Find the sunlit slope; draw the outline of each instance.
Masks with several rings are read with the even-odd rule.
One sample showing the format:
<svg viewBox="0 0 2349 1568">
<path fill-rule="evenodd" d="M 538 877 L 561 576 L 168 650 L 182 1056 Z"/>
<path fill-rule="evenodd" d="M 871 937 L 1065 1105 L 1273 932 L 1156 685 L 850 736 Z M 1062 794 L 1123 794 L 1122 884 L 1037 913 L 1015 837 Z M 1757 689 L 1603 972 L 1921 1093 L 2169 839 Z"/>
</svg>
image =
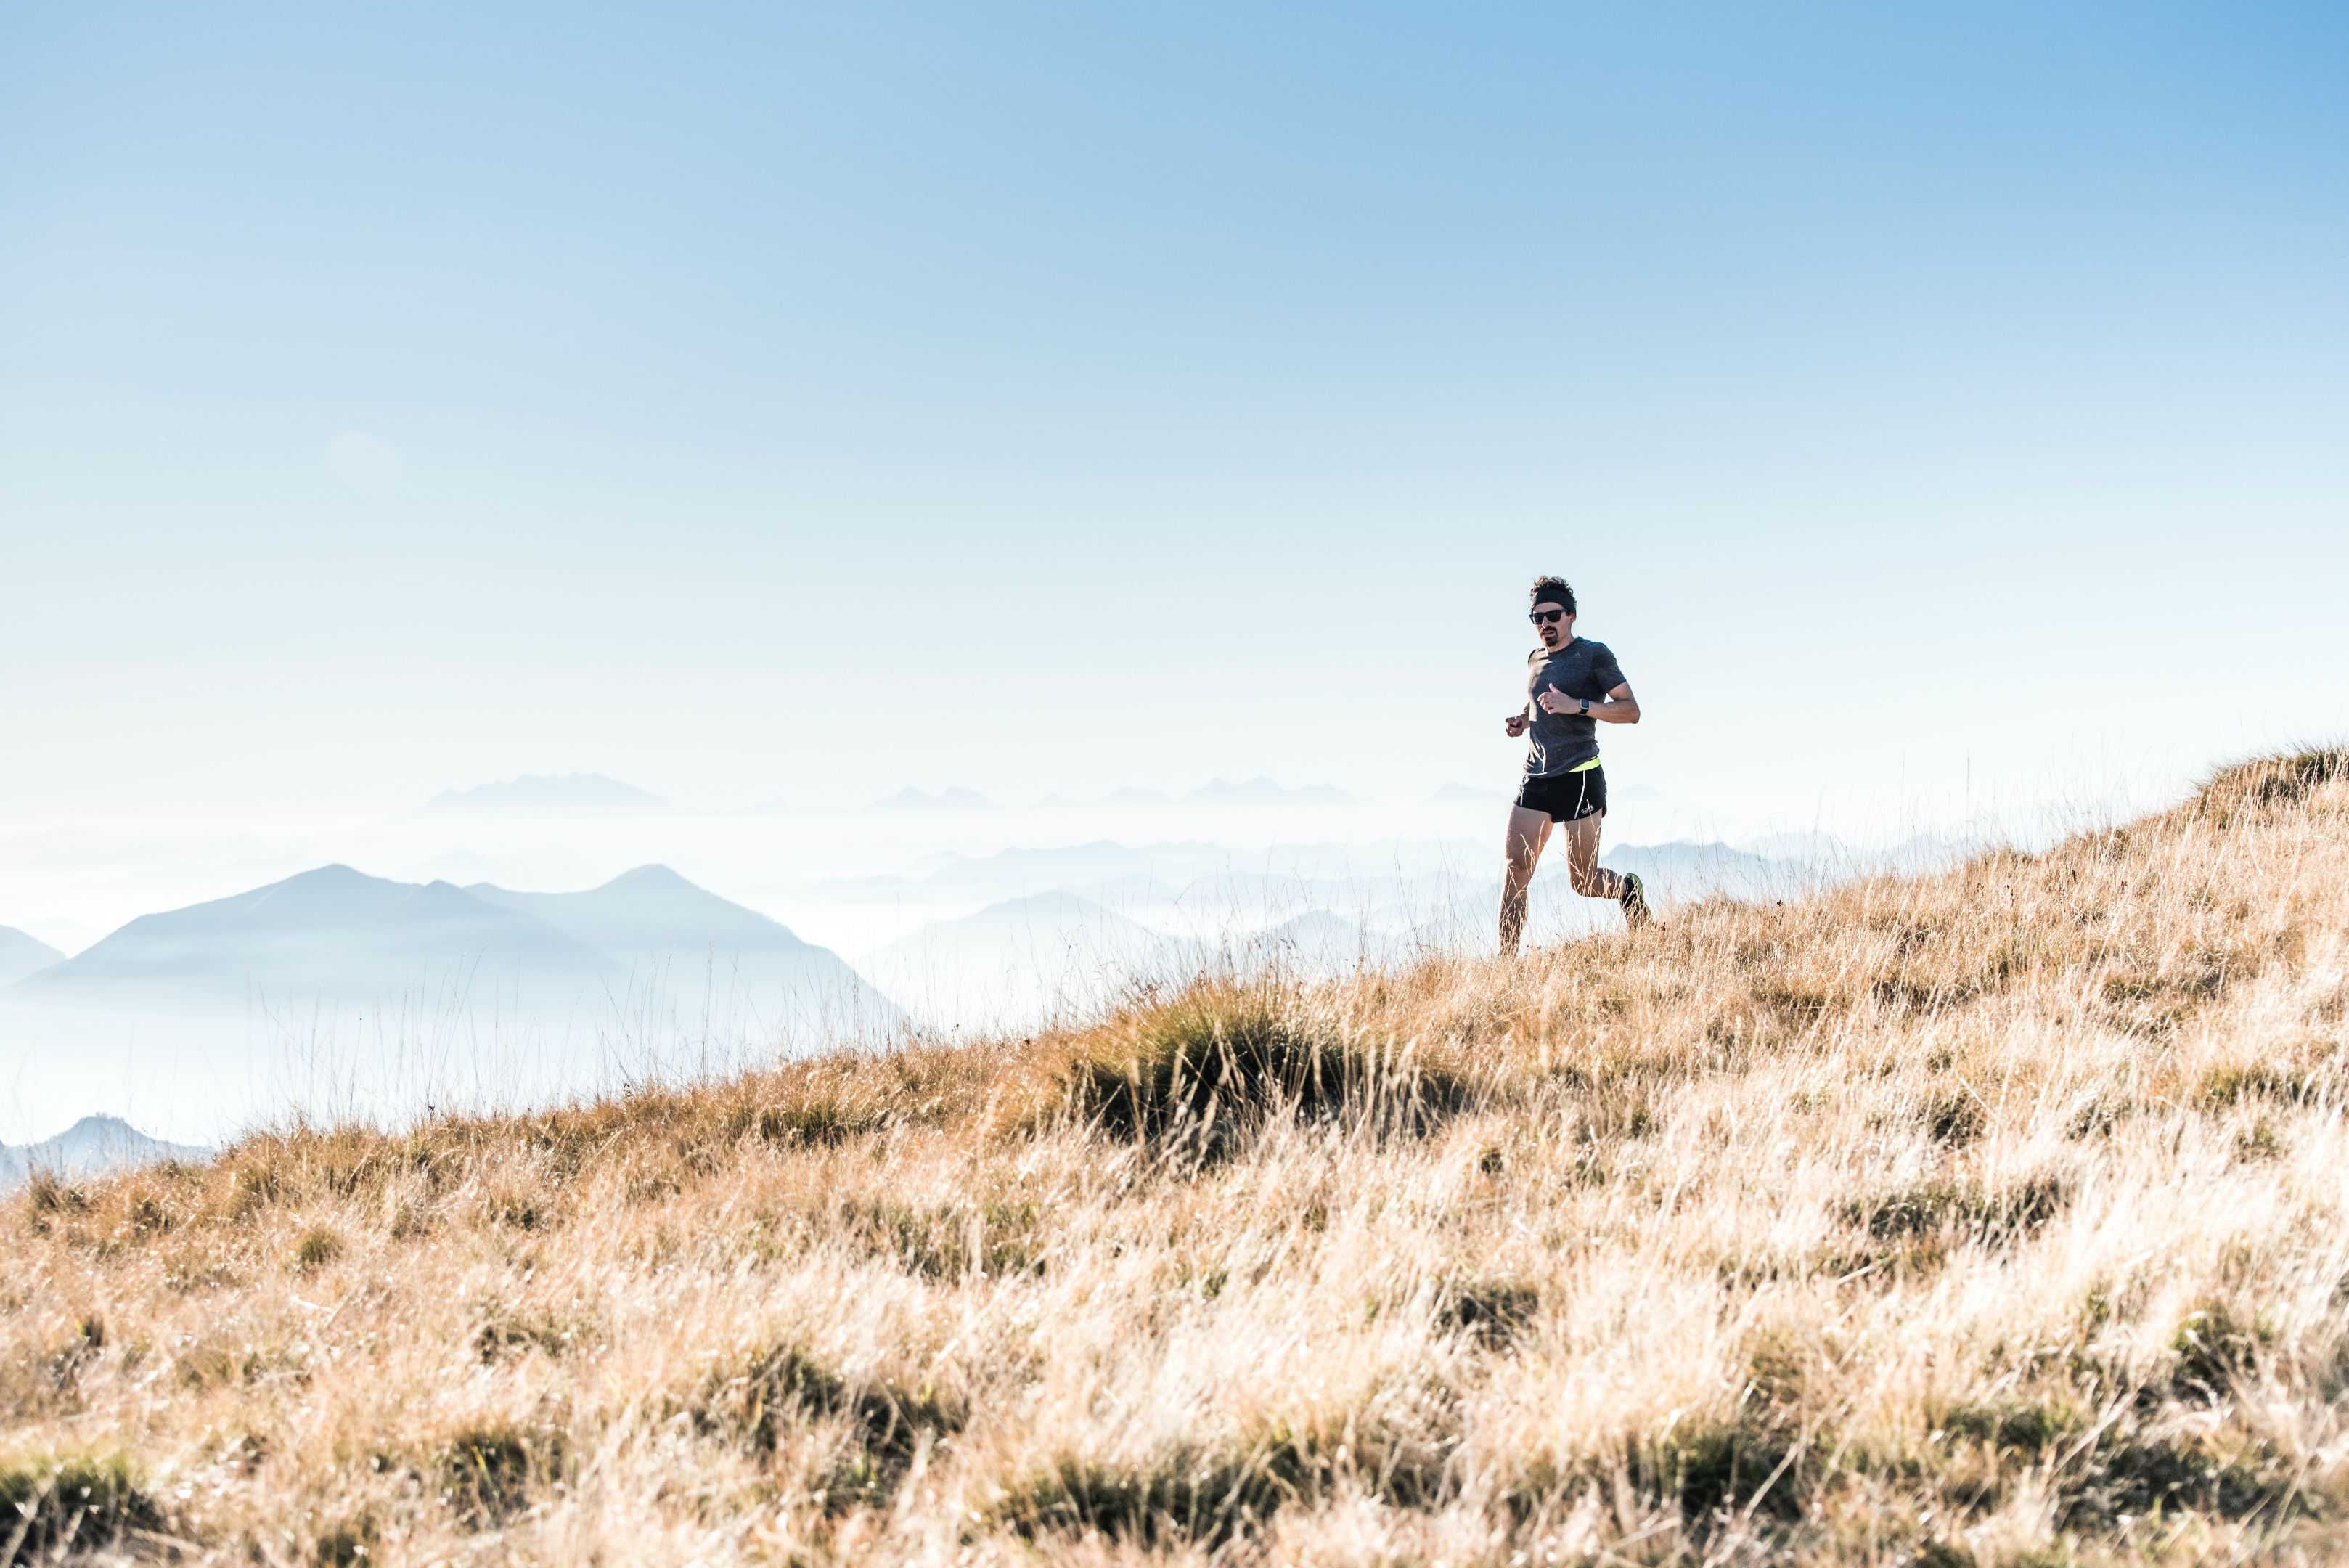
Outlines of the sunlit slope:
<svg viewBox="0 0 2349 1568">
<path fill-rule="evenodd" d="M 1875 879 L 1786 907 L 1701 906 L 1645 934 L 1590 940 L 1510 965 L 1447 961 L 1326 990 L 1201 985 L 1091 1029 L 971 1049 L 818 1063 L 719 1087 L 513 1121 L 438 1123 L 410 1137 L 310 1134 L 246 1142 L 211 1167 L 33 1190 L 0 1210 L 13 1277 L 0 1290 L 0 1483 L 30 1510 L 26 1550 L 148 1531 L 236 1561 L 1091 1561 L 1967 1563 L 2327 1559 L 2349 1550 L 2349 759 L 2331 752 L 2240 768 L 2165 817 L 1925 879 Z"/>
</svg>

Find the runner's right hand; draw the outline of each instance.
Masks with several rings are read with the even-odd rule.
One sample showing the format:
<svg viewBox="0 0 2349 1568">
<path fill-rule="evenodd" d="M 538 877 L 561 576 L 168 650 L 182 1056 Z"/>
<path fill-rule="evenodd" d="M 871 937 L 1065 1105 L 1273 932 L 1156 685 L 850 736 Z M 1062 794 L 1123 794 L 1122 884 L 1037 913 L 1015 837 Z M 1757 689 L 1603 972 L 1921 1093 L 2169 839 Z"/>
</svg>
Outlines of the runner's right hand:
<svg viewBox="0 0 2349 1568">
<path fill-rule="evenodd" d="M 1505 722 L 1506 733 L 1512 738 L 1519 737 L 1523 735 L 1527 726 L 1527 715 L 1521 711 L 1508 716 Z"/>
</svg>

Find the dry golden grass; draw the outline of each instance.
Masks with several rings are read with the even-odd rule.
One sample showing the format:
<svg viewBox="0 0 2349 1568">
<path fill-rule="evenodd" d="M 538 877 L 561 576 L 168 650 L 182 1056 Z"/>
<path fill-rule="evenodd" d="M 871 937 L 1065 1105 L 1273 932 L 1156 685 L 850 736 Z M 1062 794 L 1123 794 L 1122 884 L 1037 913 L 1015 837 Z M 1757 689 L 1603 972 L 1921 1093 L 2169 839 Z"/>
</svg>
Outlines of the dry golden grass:
<svg viewBox="0 0 2349 1568">
<path fill-rule="evenodd" d="M 664 1562 L 1909 1563 L 2323 1561 L 2349 1554 L 2349 770 L 2330 752 L 2235 769 L 2186 808 L 2038 855 L 1991 854 L 1944 877 L 1871 880 L 1782 909 L 1716 903 L 1514 964 L 1443 961 L 1323 989 L 1207 984 L 1088 1029 L 987 1048 L 823 1062 L 715 1087 L 520 1118 L 251 1139 L 208 1166 L 23 1193 L 0 1208 L 8 1275 L 0 1287 L 0 1546 L 16 1562 L 70 1552 L 260 1563 Z"/>
</svg>

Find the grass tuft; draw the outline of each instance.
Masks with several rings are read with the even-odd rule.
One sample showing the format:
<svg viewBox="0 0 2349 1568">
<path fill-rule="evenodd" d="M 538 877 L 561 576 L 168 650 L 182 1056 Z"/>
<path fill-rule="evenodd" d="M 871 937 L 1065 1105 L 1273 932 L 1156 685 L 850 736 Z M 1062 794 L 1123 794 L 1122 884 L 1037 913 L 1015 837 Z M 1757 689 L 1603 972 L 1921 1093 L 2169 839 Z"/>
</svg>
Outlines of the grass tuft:
<svg viewBox="0 0 2349 1568">
<path fill-rule="evenodd" d="M 1463 1283 L 1444 1292 L 1442 1317 L 1446 1324 L 1480 1346 L 1495 1349 L 1511 1344 L 1532 1322 L 1542 1302 L 1538 1286 L 1520 1281 L 1478 1281 Z"/>
<path fill-rule="evenodd" d="M 708 1378 L 688 1407 L 697 1431 L 719 1438 L 756 1459 L 773 1453 L 790 1428 L 823 1419 L 844 1424 L 853 1440 L 853 1452 L 826 1477 L 826 1506 L 833 1511 L 885 1502 L 924 1447 L 936 1444 L 962 1428 L 967 1416 L 959 1407 L 926 1393 L 906 1390 L 878 1380 L 852 1383 L 794 1345 L 764 1348 Z"/>
<path fill-rule="evenodd" d="M 2301 805 L 2322 788 L 2349 775 L 2349 747 L 2333 746 L 2305 750 L 2293 754 L 2259 759 L 2231 766 L 2215 774 L 2197 794 L 2197 806 L 2205 814 L 2230 824 L 2239 813 Z"/>
<path fill-rule="evenodd" d="M 1757 1512 L 1780 1521 L 1797 1517 L 1803 1506 L 1805 1476 L 1798 1461 L 1805 1456 L 1800 1443 L 1773 1422 L 1733 1423 L 1686 1428 L 1639 1453 L 1631 1472 L 1641 1487 L 1674 1504 L 1692 1523 L 1702 1525 L 1730 1512 Z"/>
<path fill-rule="evenodd" d="M 320 1225 L 306 1229 L 298 1239 L 294 1249 L 293 1264 L 296 1272 L 308 1272 L 323 1268 L 341 1256 L 346 1249 L 340 1235 L 330 1227 Z"/>
<path fill-rule="evenodd" d="M 2216 1303 L 2188 1314 L 2169 1347 L 2177 1358 L 2169 1385 L 2174 1395 L 2188 1401 L 2214 1405 L 2230 1397 L 2239 1384 L 2255 1374 L 2262 1349 L 2272 1341 L 2273 1334 L 2255 1321 L 2247 1321 L 2224 1303 Z"/>
<path fill-rule="evenodd" d="M 2059 1516 L 2066 1524 L 2101 1523 L 2129 1518 L 2204 1512 L 2230 1521 L 2264 1516 L 2278 1520 L 2319 1511 L 2323 1500 L 2296 1482 L 2293 1468 L 2263 1445 L 2253 1442 L 2229 1443 L 2223 1435 L 2170 1432 L 2158 1435 L 2130 1434 L 2098 1444 L 2063 1481 Z"/>
<path fill-rule="evenodd" d="M 1949 1181 L 1932 1181 L 1870 1199 L 1855 1200 L 1846 1207 L 1847 1220 L 1864 1228 L 1872 1239 L 1885 1241 L 1953 1233 L 1960 1239 L 1979 1239 L 1993 1244 L 2011 1244 L 2037 1231 L 2062 1212 L 2069 1201 L 2069 1185 L 2060 1178 L 2042 1174 L 2005 1188 L 1985 1190 Z"/>
<path fill-rule="evenodd" d="M 554 1478 L 560 1472 L 564 1449 L 559 1436 L 532 1432 L 512 1424 L 484 1423 L 464 1428 L 449 1438 L 435 1453 L 433 1469 L 442 1501 L 466 1527 L 478 1531 L 493 1528 L 513 1518 L 528 1505 L 533 1487 Z"/>
<path fill-rule="evenodd" d="M 0 1466 L 0 1548 L 8 1549 L 0 1562 L 8 1567 L 52 1561 L 119 1544 L 131 1532 L 160 1532 L 164 1522 L 160 1506 L 137 1485 L 129 1460 L 121 1454 L 78 1454 L 23 1459 Z"/>
<path fill-rule="evenodd" d="M 1123 1467 L 1064 1458 L 1052 1462 L 1009 1490 L 992 1509 L 989 1519 L 1025 1538 L 1092 1532 L 1147 1546 L 1189 1545 L 1216 1549 L 1261 1532 L 1284 1508 L 1321 1501 L 1347 1482 L 1392 1507 L 1427 1510 L 1456 1492 L 1441 1447 L 1369 1440 L 1337 1445 L 1286 1431 L 1274 1431 L 1250 1446 L 1218 1449 L 1181 1446 L 1149 1465 Z"/>
<path fill-rule="evenodd" d="M 1273 989 L 1213 981 L 1198 984 L 1172 1002 L 1122 1020 L 1110 1052 L 1082 1056 L 1066 1070 L 1061 1096 L 1071 1112 L 1112 1137 L 1220 1156 L 1232 1152 L 1238 1138 L 1276 1114 L 1288 1113 L 1306 1122 L 1360 1122 L 1392 1130 L 1419 1130 L 1471 1105 L 1475 1095 L 1464 1075 L 1347 1039 L 1333 1023 L 1308 1014 L 1295 998 Z"/>
<path fill-rule="evenodd" d="M 1944 1418 L 1943 1428 L 1952 1439 L 1986 1445 L 2002 1452 L 2028 1457 L 2040 1455 L 2077 1436 L 2091 1424 L 2086 1411 L 2070 1401 L 2013 1399 L 1993 1403 L 1962 1405 L 1951 1409 Z"/>
</svg>

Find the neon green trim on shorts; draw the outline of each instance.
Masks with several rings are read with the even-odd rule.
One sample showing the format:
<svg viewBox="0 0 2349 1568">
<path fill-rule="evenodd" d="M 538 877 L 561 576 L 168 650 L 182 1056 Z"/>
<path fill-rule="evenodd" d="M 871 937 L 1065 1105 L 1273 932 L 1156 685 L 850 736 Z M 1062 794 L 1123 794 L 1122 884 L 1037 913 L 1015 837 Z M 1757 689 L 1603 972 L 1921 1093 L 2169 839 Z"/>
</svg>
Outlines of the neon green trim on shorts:
<svg viewBox="0 0 2349 1568">
<path fill-rule="evenodd" d="M 1567 770 L 1568 774 L 1577 774 L 1596 769 L 1600 765 L 1600 759 L 1595 756 L 1587 762 Z"/>
</svg>

